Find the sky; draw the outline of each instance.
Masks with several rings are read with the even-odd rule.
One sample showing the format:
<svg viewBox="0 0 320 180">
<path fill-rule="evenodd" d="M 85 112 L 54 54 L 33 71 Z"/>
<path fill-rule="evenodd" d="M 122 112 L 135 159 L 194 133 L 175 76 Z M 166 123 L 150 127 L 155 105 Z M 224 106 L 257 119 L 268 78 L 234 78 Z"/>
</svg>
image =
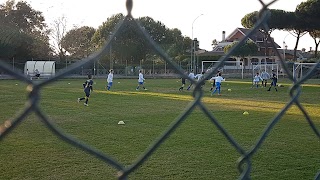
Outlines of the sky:
<svg viewBox="0 0 320 180">
<path fill-rule="evenodd" d="M 181 31 L 183 36 L 187 36 L 191 38 L 197 38 L 200 43 L 200 48 L 210 51 L 212 48 L 211 44 L 213 39 L 220 41 L 222 40 L 222 31 L 225 31 L 227 36 L 233 32 L 237 27 L 242 27 L 241 20 L 246 14 L 260 10 L 262 6 L 259 0 L 196 0 L 133 0 L 133 7 L 132 14 L 134 18 L 148 16 L 152 18 L 156 21 L 161 21 L 168 29 L 177 28 Z M 54 0 L 50 1 L 40 0 L 24 0 L 30 4 L 33 9 L 43 12 L 46 22 L 49 26 L 53 24 L 52 22 L 64 16 L 67 22 L 67 29 L 69 30 L 74 27 L 89 26 L 97 28 L 110 17 L 115 14 L 119 13 L 128 14 L 125 6 L 126 0 L 92 0 L 88 1 L 74 0 Z M 296 38 L 286 31 L 275 30 L 271 35 L 278 44 L 283 48 L 285 43 L 289 49 L 294 49 Z M 287 11 L 294 11 L 297 5 L 306 0 L 277 0 L 269 9 L 281 9 Z M 308 51 L 311 46 L 314 50 L 315 44 L 312 38 L 307 34 L 300 39 L 298 49 L 306 48 Z M 1 5 L 7 0 L 0 0 Z M 267 3 L 272 0 L 261 0 Z"/>
</svg>

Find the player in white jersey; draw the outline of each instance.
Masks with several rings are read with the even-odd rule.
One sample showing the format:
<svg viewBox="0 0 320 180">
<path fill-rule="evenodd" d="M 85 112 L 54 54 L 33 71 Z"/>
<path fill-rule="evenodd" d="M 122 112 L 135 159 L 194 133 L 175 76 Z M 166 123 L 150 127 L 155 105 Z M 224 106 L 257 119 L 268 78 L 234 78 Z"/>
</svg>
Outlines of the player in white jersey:
<svg viewBox="0 0 320 180">
<path fill-rule="evenodd" d="M 214 77 L 213 77 L 209 80 L 215 80 L 215 84 L 216 88 L 215 89 L 211 94 L 212 96 L 218 89 L 218 95 L 220 95 L 221 91 L 221 82 L 226 80 L 221 76 L 221 73 L 219 73 L 218 76 Z"/>
<path fill-rule="evenodd" d="M 147 90 L 144 85 L 144 79 L 145 81 L 143 74 L 142 75 L 142 70 L 139 70 L 138 85 L 136 89 L 137 90 L 139 90 L 140 86 L 142 86 L 144 90 Z"/>
<path fill-rule="evenodd" d="M 255 85 L 257 89 L 259 86 L 259 82 L 262 81 L 263 81 L 263 80 L 259 74 L 260 73 L 256 73 L 256 74 L 253 79 L 253 82 L 252 89 Z"/>
<path fill-rule="evenodd" d="M 110 68 L 109 73 L 107 79 L 107 84 L 108 82 L 107 86 L 107 90 L 110 90 L 111 86 L 112 88 L 113 82 L 113 70 L 111 69 Z"/>
<path fill-rule="evenodd" d="M 189 76 L 190 79 L 195 79 L 195 76 L 193 70 L 191 70 L 188 76 Z M 190 83 L 187 89 L 187 90 L 191 90 L 189 89 L 191 88 L 193 84 L 191 80 Z"/>
</svg>

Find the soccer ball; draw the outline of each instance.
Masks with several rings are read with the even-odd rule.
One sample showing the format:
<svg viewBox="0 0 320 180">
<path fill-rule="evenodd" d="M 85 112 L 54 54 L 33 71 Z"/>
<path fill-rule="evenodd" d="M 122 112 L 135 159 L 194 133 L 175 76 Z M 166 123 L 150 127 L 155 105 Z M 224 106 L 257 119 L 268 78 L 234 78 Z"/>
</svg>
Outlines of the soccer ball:
<svg viewBox="0 0 320 180">
<path fill-rule="evenodd" d="M 233 90 L 229 89 L 228 89 L 229 92 Z"/>
</svg>

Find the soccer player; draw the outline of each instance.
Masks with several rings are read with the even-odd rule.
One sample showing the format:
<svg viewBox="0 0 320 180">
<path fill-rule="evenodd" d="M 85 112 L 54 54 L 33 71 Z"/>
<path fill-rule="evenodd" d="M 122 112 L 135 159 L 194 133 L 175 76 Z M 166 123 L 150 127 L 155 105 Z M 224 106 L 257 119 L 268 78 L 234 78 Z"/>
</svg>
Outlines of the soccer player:
<svg viewBox="0 0 320 180">
<path fill-rule="evenodd" d="M 188 76 L 189 76 L 190 79 L 195 79 L 195 76 L 193 70 L 191 70 Z M 191 88 L 193 84 L 191 80 L 190 83 L 187 89 L 187 90 L 191 90 L 189 89 Z"/>
<path fill-rule="evenodd" d="M 113 69 L 110 69 L 109 72 L 107 79 L 107 84 L 108 82 L 107 86 L 107 90 L 109 91 L 113 84 Z"/>
<path fill-rule="evenodd" d="M 197 74 L 195 77 L 197 80 L 198 81 L 202 80 L 204 77 L 205 72 L 204 71 L 200 74 Z M 205 85 L 205 81 L 201 83 L 201 88 Z"/>
<path fill-rule="evenodd" d="M 209 80 L 213 81 L 212 86 L 210 89 L 210 92 L 213 91 L 214 87 L 215 89 L 215 79 L 210 78 L 212 79 Z M 217 78 L 218 74 L 222 73 L 218 70 L 217 74 L 216 75 Z"/>
<path fill-rule="evenodd" d="M 186 83 L 186 78 L 183 76 L 182 75 L 181 82 L 182 84 L 180 88 L 179 87 L 179 91 L 183 91 L 183 89 Z"/>
<path fill-rule="evenodd" d="M 257 89 L 259 86 L 260 79 L 262 82 L 263 80 L 259 74 L 260 73 L 256 73 L 256 74 L 253 79 L 253 84 L 251 88 L 253 88 L 253 86 L 256 86 Z"/>
<path fill-rule="evenodd" d="M 269 73 L 264 70 L 263 71 L 261 74 L 262 82 L 262 87 L 266 87 L 267 83 L 267 80 L 271 78 L 270 77 Z"/>
<path fill-rule="evenodd" d="M 277 87 L 277 76 L 273 71 L 272 75 L 272 79 L 271 77 L 272 81 L 268 90 L 266 91 L 270 91 L 272 86 L 274 86 L 275 90 L 278 91 L 276 87 Z"/>
<path fill-rule="evenodd" d="M 87 106 L 88 106 L 88 102 L 90 95 L 90 94 L 93 90 L 93 86 L 92 88 L 93 84 L 92 75 L 89 74 L 88 77 L 88 81 L 87 79 L 85 83 L 83 83 L 84 93 L 85 91 L 85 97 L 79 98 L 78 97 L 78 102 L 83 101 L 81 100 L 85 100 L 85 101 L 84 105 Z"/>
<path fill-rule="evenodd" d="M 216 88 L 215 89 L 211 94 L 212 96 L 218 89 L 218 95 L 220 95 L 221 91 L 221 82 L 226 80 L 221 76 L 221 73 L 219 73 L 218 76 L 214 77 L 213 77 L 209 80 L 215 80 L 215 84 Z"/>
<path fill-rule="evenodd" d="M 138 91 L 140 87 L 141 85 L 145 91 L 146 90 L 147 90 L 144 85 L 144 80 L 145 80 L 143 75 L 142 70 L 139 70 L 138 85 L 136 89 Z"/>
</svg>

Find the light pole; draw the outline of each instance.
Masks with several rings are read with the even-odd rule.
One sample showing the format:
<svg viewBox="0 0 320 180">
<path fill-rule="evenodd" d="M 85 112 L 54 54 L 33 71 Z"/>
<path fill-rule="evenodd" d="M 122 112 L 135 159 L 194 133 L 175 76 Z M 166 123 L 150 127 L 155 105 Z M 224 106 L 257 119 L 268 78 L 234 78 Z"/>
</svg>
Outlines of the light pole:
<svg viewBox="0 0 320 180">
<path fill-rule="evenodd" d="M 111 42 L 112 32 L 109 33 L 110 45 L 110 50 L 109 54 L 110 58 L 109 56 L 110 60 L 110 69 L 113 69 L 113 65 L 112 56 L 112 46 Z"/>
<path fill-rule="evenodd" d="M 286 37 L 291 34 L 289 33 L 284 37 L 283 42 L 283 58 L 285 61 L 286 56 L 285 52 L 286 53 L 287 46 L 288 47 L 285 41 Z"/>
<path fill-rule="evenodd" d="M 195 67 L 192 68 L 193 61 L 194 51 L 195 50 L 194 47 L 193 30 L 194 28 L 193 29 L 195 21 L 201 16 L 204 14 L 201 14 L 195 18 L 192 24 L 192 34 L 191 41 L 192 39 L 191 46 L 191 54 L 190 58 L 191 56 L 190 65 L 190 70 L 191 70 Z"/>
</svg>

